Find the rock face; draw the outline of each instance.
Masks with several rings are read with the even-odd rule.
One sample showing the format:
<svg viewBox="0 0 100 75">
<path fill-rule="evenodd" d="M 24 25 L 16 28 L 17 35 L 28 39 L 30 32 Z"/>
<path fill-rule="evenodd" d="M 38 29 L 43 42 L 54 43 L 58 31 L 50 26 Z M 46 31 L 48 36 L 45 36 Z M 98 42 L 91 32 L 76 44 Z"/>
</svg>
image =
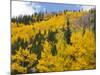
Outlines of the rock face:
<svg viewBox="0 0 100 75">
<path fill-rule="evenodd" d="M 31 67 L 29 71 L 33 73 L 37 71 L 36 70 L 34 66 L 32 69 Z"/>
</svg>

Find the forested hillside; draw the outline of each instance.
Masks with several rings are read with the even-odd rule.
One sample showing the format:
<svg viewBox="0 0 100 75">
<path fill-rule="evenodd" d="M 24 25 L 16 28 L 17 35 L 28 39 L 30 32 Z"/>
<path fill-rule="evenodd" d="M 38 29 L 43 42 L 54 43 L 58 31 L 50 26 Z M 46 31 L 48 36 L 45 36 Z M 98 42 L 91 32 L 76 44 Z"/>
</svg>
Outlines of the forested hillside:
<svg viewBox="0 0 100 75">
<path fill-rule="evenodd" d="M 12 73 L 25 73 L 44 72 L 50 72 L 63 71 L 76 70 L 80 70 L 95 69 L 96 67 L 96 36 L 95 38 L 96 33 L 95 31 L 96 25 L 95 20 L 96 20 L 95 16 L 96 12 L 95 9 L 92 9 L 88 11 L 81 11 L 83 10 L 77 11 L 71 11 L 65 10 L 61 12 L 54 12 L 50 13 L 48 12 L 44 12 L 36 13 L 32 15 L 26 15 L 17 17 L 13 17 L 11 21 L 11 54 L 12 52 L 11 59 L 11 67 Z"/>
</svg>

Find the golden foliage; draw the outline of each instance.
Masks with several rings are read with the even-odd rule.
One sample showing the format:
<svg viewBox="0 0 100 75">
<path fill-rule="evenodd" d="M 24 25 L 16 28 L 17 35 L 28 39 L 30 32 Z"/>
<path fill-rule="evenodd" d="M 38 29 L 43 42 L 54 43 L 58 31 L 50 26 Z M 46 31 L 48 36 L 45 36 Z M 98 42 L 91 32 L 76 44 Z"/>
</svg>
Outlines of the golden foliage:
<svg viewBox="0 0 100 75">
<path fill-rule="evenodd" d="M 28 43 L 25 48 L 25 49 L 20 48 L 15 50 L 15 54 L 12 54 L 12 62 L 11 66 L 12 70 L 12 73 L 27 73 L 30 68 L 30 67 L 34 68 L 33 64 L 37 61 L 39 62 L 36 65 L 35 63 L 35 68 L 37 72 L 50 72 L 59 71 L 76 70 L 94 69 L 96 68 L 96 48 L 95 43 L 95 34 L 91 28 L 86 28 L 84 32 L 80 26 L 78 27 L 77 28 L 74 24 L 74 20 L 75 22 L 76 18 L 78 19 L 83 15 L 84 15 L 89 12 L 75 12 L 69 11 L 64 14 L 65 13 L 63 13 L 57 16 L 53 16 L 49 19 L 45 21 L 45 20 L 39 22 L 31 23 L 31 25 L 27 25 L 19 24 L 19 26 L 18 27 L 16 23 L 12 23 L 12 31 L 11 35 L 12 45 L 13 45 L 18 41 L 18 37 L 19 38 L 25 42 L 27 42 Z M 66 41 L 66 37 L 67 38 L 64 33 L 66 32 L 66 28 L 67 26 L 66 22 L 66 18 L 70 18 L 70 28 L 72 32 L 70 39 L 71 43 L 72 44 L 68 44 Z M 55 41 L 57 42 L 48 40 L 48 36 L 50 33 L 51 32 L 55 32 L 54 37 L 57 40 Z M 36 57 L 39 56 L 35 54 L 33 50 L 34 49 L 41 51 L 41 58 L 39 59 Z M 52 50 L 55 45 L 55 49 L 53 49 L 57 51 L 58 52 L 54 55 L 52 54 Z M 41 40 L 41 36 L 39 35 L 42 35 L 44 39 Z M 36 38 L 38 33 L 38 39 L 35 39 L 35 36 Z M 50 36 L 53 37 L 53 36 L 54 35 Z M 22 46 L 21 44 L 20 47 Z M 36 48 L 39 47 L 41 48 Z M 75 29 L 77 30 L 74 30 Z M 19 42 L 20 44 L 20 41 Z M 15 46 L 16 48 L 16 45 Z M 35 45 L 37 46 L 34 46 Z"/>
<path fill-rule="evenodd" d="M 35 62 L 37 60 L 37 56 L 29 50 L 25 49 L 25 50 L 20 48 L 19 50 L 16 50 L 16 54 L 14 55 L 12 55 L 12 65 L 11 66 L 12 72 L 16 72 L 17 71 L 19 73 L 27 73 L 28 68 L 32 66 Z"/>
</svg>

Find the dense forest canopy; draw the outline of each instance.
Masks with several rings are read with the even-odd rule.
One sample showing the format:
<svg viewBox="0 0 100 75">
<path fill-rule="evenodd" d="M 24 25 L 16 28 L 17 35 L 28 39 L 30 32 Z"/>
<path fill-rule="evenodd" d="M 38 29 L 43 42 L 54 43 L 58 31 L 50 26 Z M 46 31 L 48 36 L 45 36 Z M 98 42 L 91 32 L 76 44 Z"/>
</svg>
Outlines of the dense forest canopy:
<svg viewBox="0 0 100 75">
<path fill-rule="evenodd" d="M 15 17 L 14 16 L 11 20 L 11 44 L 11 49 L 12 54 L 11 58 L 11 70 L 13 74 L 20 73 L 24 73 L 43 72 L 48 72 L 63 71 L 76 70 L 80 70 L 95 69 L 96 67 L 96 48 L 95 44 L 96 38 L 95 36 L 96 32 L 95 33 L 96 27 L 96 10 L 94 9 L 92 9 L 88 11 L 79 10 L 81 11 L 71 11 L 65 10 L 61 12 L 53 12 L 51 13 L 47 12 L 43 12 L 35 13 L 32 15 L 27 15 Z"/>
</svg>

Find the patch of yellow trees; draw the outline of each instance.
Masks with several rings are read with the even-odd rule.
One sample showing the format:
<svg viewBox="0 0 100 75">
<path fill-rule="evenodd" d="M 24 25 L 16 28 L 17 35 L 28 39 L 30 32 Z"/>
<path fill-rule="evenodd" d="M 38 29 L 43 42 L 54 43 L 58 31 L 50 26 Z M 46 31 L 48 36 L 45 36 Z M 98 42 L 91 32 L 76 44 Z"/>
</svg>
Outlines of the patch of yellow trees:
<svg viewBox="0 0 100 75">
<path fill-rule="evenodd" d="M 96 42 L 95 35 L 95 34 L 91 28 L 91 27 L 86 27 L 84 32 L 81 26 L 76 27 L 76 30 L 74 25 L 74 28 L 73 25 L 76 18 L 78 19 L 83 15 L 87 13 L 88 12 L 84 12 L 80 11 L 82 12 L 66 12 L 64 15 L 63 13 L 57 16 L 55 16 L 46 21 L 37 22 L 35 23 L 31 23 L 31 25 L 27 25 L 27 26 L 23 24 L 19 24 L 18 28 L 16 23 L 12 23 L 12 29 L 11 27 L 12 33 L 11 32 L 12 47 L 11 64 L 11 69 L 12 73 L 21 73 L 40 72 L 48 72 L 63 71 L 76 70 L 80 70 L 95 69 L 96 67 L 96 45 L 95 40 Z M 67 15 L 70 19 L 70 27 L 71 33 L 70 42 L 72 43 L 68 44 L 66 41 L 66 37 L 65 34 L 67 26 L 66 23 L 66 19 Z M 53 39 L 55 41 L 50 41 Z M 38 55 L 38 50 L 39 52 L 39 54 Z M 40 55 L 39 59 L 38 57 Z M 32 70 L 33 69 L 35 70 Z"/>
</svg>

